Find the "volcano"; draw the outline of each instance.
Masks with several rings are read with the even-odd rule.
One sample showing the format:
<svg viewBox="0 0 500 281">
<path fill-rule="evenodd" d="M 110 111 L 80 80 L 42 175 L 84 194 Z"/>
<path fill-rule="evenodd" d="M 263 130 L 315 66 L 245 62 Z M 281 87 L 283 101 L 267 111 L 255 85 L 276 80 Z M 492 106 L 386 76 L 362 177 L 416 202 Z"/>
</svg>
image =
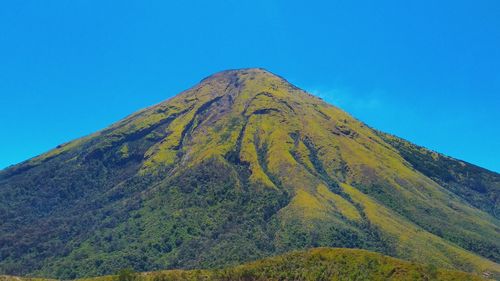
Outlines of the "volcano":
<svg viewBox="0 0 500 281">
<path fill-rule="evenodd" d="M 68 278 L 109 274 L 128 267 L 141 271 L 175 268 L 215 268 L 234 265 L 291 251 L 316 247 L 360 248 L 411 261 L 493 276 L 500 276 L 500 175 L 496 173 L 424 148 L 370 127 L 341 110 L 294 86 L 282 78 L 263 69 L 225 70 L 204 79 L 200 83 L 168 100 L 135 113 L 101 131 L 59 146 L 52 151 L 0 171 L 0 273 Z"/>
</svg>

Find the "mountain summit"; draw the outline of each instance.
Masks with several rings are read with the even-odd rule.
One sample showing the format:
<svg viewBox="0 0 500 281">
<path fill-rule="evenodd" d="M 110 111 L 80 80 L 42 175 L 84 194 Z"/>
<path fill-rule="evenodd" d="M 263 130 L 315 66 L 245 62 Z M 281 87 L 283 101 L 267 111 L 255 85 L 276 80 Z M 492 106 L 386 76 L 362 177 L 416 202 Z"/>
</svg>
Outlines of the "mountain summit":
<svg viewBox="0 0 500 281">
<path fill-rule="evenodd" d="M 319 246 L 361 248 L 408 260 L 479 273 L 500 274 L 499 174 L 434 152 L 369 127 L 343 111 L 292 85 L 282 78 L 262 69 L 227 70 L 210 76 L 192 88 L 166 101 L 140 111 L 99 132 L 57 147 L 53 150 L 0 172 L 0 274 L 31 274 L 65 278 L 106 274 L 127 266 L 142 271 L 169 268 L 219 267 L 257 259 L 293 250 Z"/>
</svg>

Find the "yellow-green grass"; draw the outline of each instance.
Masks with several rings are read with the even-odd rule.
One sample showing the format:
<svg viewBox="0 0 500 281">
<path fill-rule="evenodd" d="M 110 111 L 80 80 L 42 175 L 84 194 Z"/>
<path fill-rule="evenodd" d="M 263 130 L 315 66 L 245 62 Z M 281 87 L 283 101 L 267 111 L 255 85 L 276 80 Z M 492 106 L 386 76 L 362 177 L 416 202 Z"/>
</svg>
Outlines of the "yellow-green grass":
<svg viewBox="0 0 500 281">
<path fill-rule="evenodd" d="M 389 280 L 447 280 L 454 281 L 467 280 L 472 281 L 486 280 L 480 276 L 458 271 L 441 269 L 429 264 L 427 265 L 413 263 L 362 250 L 333 248 L 317 248 L 306 251 L 290 253 L 237 266 L 214 270 L 170 270 L 135 274 L 138 281 L 191 280 L 232 280 L 236 281 L 247 280 L 302 280 L 306 281 L 329 280 L 372 280 L 376 281 Z M 110 281 L 119 280 L 118 276 L 105 276 L 78 280 L 81 281 Z"/>
</svg>

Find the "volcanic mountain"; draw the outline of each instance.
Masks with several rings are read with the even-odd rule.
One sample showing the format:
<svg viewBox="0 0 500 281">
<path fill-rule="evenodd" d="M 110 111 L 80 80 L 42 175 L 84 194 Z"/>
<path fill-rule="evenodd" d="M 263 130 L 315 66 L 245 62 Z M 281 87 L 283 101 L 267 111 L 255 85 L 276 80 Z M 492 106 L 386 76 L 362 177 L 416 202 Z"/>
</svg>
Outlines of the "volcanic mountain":
<svg viewBox="0 0 500 281">
<path fill-rule="evenodd" d="M 500 277 L 500 225 L 499 214 L 500 174 L 448 157 L 371 128 L 343 111 L 292 85 L 282 78 L 262 69 L 244 69 L 220 72 L 205 79 L 192 88 L 166 101 L 140 111 L 99 132 L 59 146 L 51 151 L 0 172 L 0 273 L 68 278 L 106 274 L 128 267 L 143 271 L 173 268 L 213 268 L 232 265 L 294 250 L 322 246 L 366 249 L 411 261 Z"/>
</svg>

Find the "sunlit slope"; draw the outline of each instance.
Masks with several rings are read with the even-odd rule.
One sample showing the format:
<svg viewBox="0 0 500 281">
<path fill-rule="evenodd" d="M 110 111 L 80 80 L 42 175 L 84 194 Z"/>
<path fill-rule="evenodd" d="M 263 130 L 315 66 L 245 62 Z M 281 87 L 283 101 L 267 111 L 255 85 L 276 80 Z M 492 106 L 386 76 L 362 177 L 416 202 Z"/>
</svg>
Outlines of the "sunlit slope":
<svg viewBox="0 0 500 281">
<path fill-rule="evenodd" d="M 481 182 L 488 195 L 467 192 L 475 186 L 466 180 L 467 175 L 450 165 L 449 170 L 460 179 L 451 183 L 432 173 L 437 170 L 422 160 L 418 151 L 404 148 L 397 139 L 374 130 L 344 112 L 297 88 L 281 78 L 260 68 L 220 72 L 169 100 L 136 113 L 100 132 L 62 146 L 48 153 L 6 170 L 0 176 L 1 219 L 6 222 L 0 226 L 1 240 L 4 244 L 0 269 L 7 273 L 36 272 L 47 276 L 70 277 L 105 274 L 130 265 L 141 271 L 172 267 L 196 268 L 229 265 L 301 248 L 323 246 L 364 248 L 414 261 L 475 272 L 500 272 L 500 222 L 494 216 L 498 195 L 498 174 L 484 170 Z"/>
<path fill-rule="evenodd" d="M 395 136 L 383 133 L 378 133 L 384 140 L 398 150 L 399 153 L 416 169 L 425 175 L 434 180 L 442 186 L 454 193 L 473 206 L 487 212 L 498 219 L 500 215 L 500 175 L 477 166 L 446 156 L 411 143 Z"/>
<path fill-rule="evenodd" d="M 198 280 L 225 280 L 230 281 L 235 280 L 302 280 L 306 281 L 329 280 L 394 280 L 451 280 L 455 281 L 466 280 L 485 280 L 480 277 L 462 272 L 439 269 L 434 266 L 415 264 L 362 250 L 318 248 L 302 252 L 295 252 L 280 256 L 269 258 L 237 266 L 216 270 L 176 270 L 141 273 L 137 274 L 138 281 L 145 281 L 154 280 L 158 281 L 175 280 L 183 281 Z M 112 280 L 117 276 L 105 276 L 89 279 L 84 279 L 80 281 L 103 281 Z"/>
<path fill-rule="evenodd" d="M 487 280 L 482 277 L 463 272 L 441 269 L 431 265 L 425 265 L 413 263 L 362 250 L 348 249 L 317 248 L 306 251 L 289 253 L 236 266 L 212 270 L 169 270 L 138 273 L 121 271 L 119 275 L 110 275 L 76 280 L 81 281 L 111 281 L 129 278 L 139 281 L 167 281 L 171 280 L 184 281 L 192 281 L 251 280 L 302 280 L 306 281 L 331 280 L 402 280 L 449 280 L 457 281 L 466 280 L 470 281 L 477 280 Z M 8 276 L 0 276 L 0 281 L 23 281 L 27 280 L 40 281 L 52 281 L 48 279 L 42 279 Z"/>
</svg>

